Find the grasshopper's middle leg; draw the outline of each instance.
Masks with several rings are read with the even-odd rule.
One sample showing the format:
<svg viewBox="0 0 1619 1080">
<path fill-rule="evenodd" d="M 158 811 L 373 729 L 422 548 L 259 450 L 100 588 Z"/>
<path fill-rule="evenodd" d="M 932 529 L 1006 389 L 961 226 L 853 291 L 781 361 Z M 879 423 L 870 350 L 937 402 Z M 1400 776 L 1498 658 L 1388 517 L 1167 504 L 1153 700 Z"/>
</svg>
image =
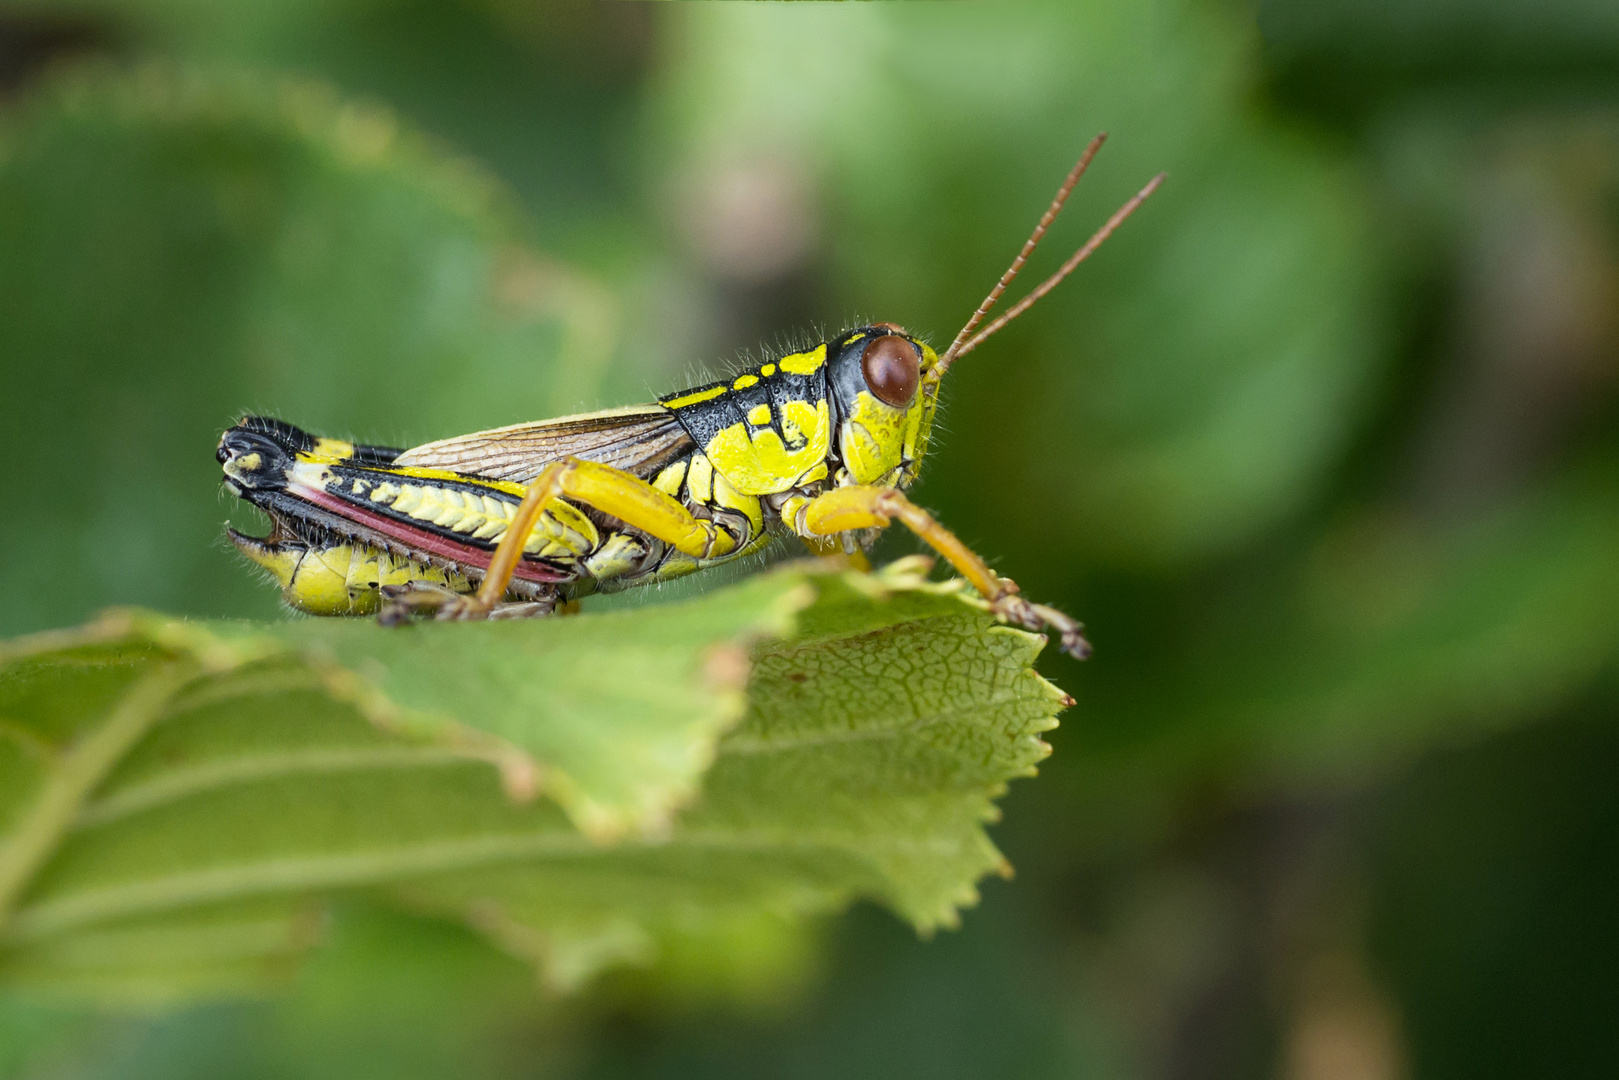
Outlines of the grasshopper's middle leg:
<svg viewBox="0 0 1619 1080">
<path fill-rule="evenodd" d="M 550 464 L 532 482 L 496 548 L 477 592 L 470 596 L 444 592 L 417 592 L 402 600 L 405 614 L 412 608 L 431 610 L 437 619 L 485 619 L 502 611 L 501 601 L 520 562 L 526 544 L 547 503 L 562 497 L 594 507 L 697 559 L 728 554 L 737 544 L 731 534 L 712 522 L 695 517 L 683 504 L 640 478 L 613 467 L 569 457 Z M 385 621 L 400 621 L 399 607 L 384 612 Z"/>
<path fill-rule="evenodd" d="M 1037 631 L 1048 627 L 1057 632 L 1064 651 L 1081 660 L 1091 653 L 1081 624 L 1056 609 L 1028 601 L 1019 594 L 1015 582 L 994 573 L 980 556 L 897 489 L 872 486 L 838 487 L 812 499 L 803 508 L 793 526 L 800 532 L 816 538 L 831 536 L 842 532 L 886 527 L 894 520 L 900 521 L 948 561 L 982 595 L 997 618 Z"/>
</svg>

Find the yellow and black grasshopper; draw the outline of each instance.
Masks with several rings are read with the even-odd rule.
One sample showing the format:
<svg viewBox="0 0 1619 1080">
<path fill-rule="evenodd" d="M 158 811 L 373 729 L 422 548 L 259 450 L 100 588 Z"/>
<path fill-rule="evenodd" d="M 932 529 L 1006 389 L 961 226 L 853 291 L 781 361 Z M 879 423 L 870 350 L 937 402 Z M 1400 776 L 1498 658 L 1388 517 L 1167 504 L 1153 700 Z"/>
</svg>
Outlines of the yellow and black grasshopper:
<svg viewBox="0 0 1619 1080">
<path fill-rule="evenodd" d="M 249 416 L 223 434 L 217 452 L 228 490 L 268 513 L 274 527 L 262 540 L 228 530 L 235 546 L 278 579 L 288 605 L 321 616 L 379 613 L 389 623 L 419 612 L 448 620 L 545 615 L 582 595 L 674 578 L 757 552 L 778 535 L 796 535 L 818 552 L 861 550 L 891 521 L 901 521 L 953 565 L 1006 623 L 1057 632 L 1066 651 L 1079 658 L 1089 651 L 1078 623 L 1057 610 L 1032 602 L 906 496 L 927 448 L 941 380 L 950 365 L 1033 304 L 1082 262 L 1159 185 L 1161 174 L 1124 205 L 1059 271 L 975 336 L 975 331 L 1042 237 L 1106 136 L 1098 136 L 1087 148 L 1008 271 L 942 355 L 894 324 L 878 323 L 851 329 L 808 350 L 776 358 L 732 378 L 661 397 L 657 403 L 511 426 L 399 450 L 315 437 L 278 420 Z"/>
</svg>

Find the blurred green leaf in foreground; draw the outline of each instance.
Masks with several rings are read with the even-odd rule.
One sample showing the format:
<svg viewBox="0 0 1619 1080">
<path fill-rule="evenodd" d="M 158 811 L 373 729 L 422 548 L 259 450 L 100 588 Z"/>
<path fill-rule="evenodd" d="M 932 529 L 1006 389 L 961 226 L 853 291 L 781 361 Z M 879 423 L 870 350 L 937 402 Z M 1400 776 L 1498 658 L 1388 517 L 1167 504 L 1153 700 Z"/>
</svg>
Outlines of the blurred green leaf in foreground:
<svg viewBox="0 0 1619 1080">
<path fill-rule="evenodd" d="M 1007 779 L 1032 773 L 1064 695 L 1029 669 L 1041 639 L 1000 626 L 948 586 L 927 585 L 910 559 L 874 576 L 785 569 L 678 605 L 566 619 L 384 630 L 368 622 L 218 623 L 116 611 L 83 628 L 23 638 L 0 651 L 0 968 L 5 981 L 140 999 L 263 985 L 323 937 L 325 904 L 350 894 L 460 921 L 537 966 L 549 983 L 567 988 L 609 965 L 654 960 L 661 939 L 724 938 L 760 913 L 791 917 L 873 897 L 922 930 L 953 923 L 979 877 L 1006 865 L 981 829 Z"/>
</svg>

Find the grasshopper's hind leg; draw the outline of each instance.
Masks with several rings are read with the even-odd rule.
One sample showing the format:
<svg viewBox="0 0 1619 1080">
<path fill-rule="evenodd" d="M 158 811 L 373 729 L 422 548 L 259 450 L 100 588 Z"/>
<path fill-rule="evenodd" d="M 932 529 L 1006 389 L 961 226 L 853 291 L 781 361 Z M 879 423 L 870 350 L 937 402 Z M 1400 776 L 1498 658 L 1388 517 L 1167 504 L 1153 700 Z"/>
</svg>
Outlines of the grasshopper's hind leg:
<svg viewBox="0 0 1619 1080">
<path fill-rule="evenodd" d="M 550 613 L 555 600 L 508 604 L 503 598 L 523 554 L 523 549 L 546 504 L 564 492 L 564 473 L 569 472 L 572 458 L 546 467 L 530 486 L 496 548 L 477 592 L 470 595 L 419 582 L 384 594 L 384 605 L 379 614 L 379 623 L 392 626 L 408 622 L 412 615 L 427 615 L 438 620 L 460 621 L 546 615 Z"/>
<path fill-rule="evenodd" d="M 502 602 L 526 544 L 547 503 L 562 498 L 598 509 L 694 558 L 709 558 L 729 553 L 737 548 L 739 540 L 714 522 L 696 518 L 684 505 L 637 476 L 609 466 L 568 457 L 548 465 L 531 483 L 498 544 L 477 593 L 465 596 L 448 589 L 414 589 L 393 598 L 383 614 L 384 623 L 401 623 L 413 613 L 429 614 L 440 620 L 490 619 L 548 614 L 558 606 L 558 599 L 512 604 Z"/>
</svg>

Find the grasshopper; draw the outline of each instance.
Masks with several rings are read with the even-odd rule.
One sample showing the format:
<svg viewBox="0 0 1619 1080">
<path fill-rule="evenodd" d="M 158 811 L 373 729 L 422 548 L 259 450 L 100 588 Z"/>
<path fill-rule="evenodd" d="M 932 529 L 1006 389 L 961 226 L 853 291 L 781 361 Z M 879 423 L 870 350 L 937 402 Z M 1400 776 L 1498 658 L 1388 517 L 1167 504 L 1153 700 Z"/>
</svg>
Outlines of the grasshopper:
<svg viewBox="0 0 1619 1080">
<path fill-rule="evenodd" d="M 419 614 L 445 620 L 546 616 L 591 593 L 668 580 L 758 552 L 778 536 L 795 535 L 819 554 L 861 554 L 883 528 L 898 520 L 950 563 L 1005 623 L 1055 633 L 1065 651 L 1080 659 L 1090 651 L 1079 623 L 1054 608 L 1033 602 L 906 495 L 926 452 L 942 379 L 951 365 L 1034 304 L 1081 264 L 1164 179 L 1161 173 L 1119 209 L 1057 272 L 987 326 L 978 329 L 1046 232 L 1106 137 L 1091 141 L 1010 267 L 942 354 L 893 322 L 857 326 L 811 348 L 769 360 L 730 378 L 663 396 L 651 404 L 513 425 L 400 450 L 317 437 L 278 420 L 249 416 L 222 434 L 217 451 L 227 490 L 267 512 L 273 527 L 263 539 L 226 529 L 239 551 L 274 575 L 290 607 L 317 615 L 377 615 L 391 625 Z"/>
</svg>

